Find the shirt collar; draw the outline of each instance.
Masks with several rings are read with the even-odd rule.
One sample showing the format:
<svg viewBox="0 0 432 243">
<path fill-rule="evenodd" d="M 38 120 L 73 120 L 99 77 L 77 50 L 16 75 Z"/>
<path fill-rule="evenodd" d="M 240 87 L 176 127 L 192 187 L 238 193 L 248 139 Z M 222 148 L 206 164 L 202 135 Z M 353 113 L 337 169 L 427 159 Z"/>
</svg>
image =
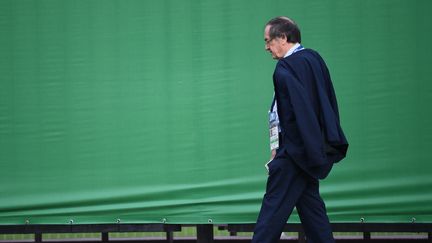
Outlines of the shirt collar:
<svg viewBox="0 0 432 243">
<path fill-rule="evenodd" d="M 284 56 L 284 58 L 285 58 L 291 55 L 300 45 L 300 43 L 295 43 L 288 51 Z"/>
</svg>

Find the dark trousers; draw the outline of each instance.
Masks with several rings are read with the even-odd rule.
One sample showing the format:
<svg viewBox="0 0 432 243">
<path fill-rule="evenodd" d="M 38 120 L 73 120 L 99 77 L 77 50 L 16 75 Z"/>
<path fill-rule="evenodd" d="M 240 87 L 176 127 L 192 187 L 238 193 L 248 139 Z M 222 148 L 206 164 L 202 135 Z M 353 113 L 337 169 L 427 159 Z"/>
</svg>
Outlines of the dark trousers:
<svg viewBox="0 0 432 243">
<path fill-rule="evenodd" d="M 270 170 L 267 182 L 266 192 L 263 199 L 262 205 L 255 228 L 252 242 L 257 243 L 278 242 L 284 227 L 295 205 L 307 238 L 307 243 L 328 242 L 334 242 L 330 223 L 326 212 L 325 205 L 319 193 L 319 184 L 318 180 L 311 177 L 301 170 L 292 160 L 286 159 L 274 159 L 269 166 Z"/>
</svg>

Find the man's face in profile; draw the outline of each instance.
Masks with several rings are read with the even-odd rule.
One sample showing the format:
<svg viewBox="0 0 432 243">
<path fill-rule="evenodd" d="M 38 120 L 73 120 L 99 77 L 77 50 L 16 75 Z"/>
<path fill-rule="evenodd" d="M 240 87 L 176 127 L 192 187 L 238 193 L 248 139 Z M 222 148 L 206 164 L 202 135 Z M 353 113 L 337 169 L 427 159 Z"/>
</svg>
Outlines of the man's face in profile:
<svg viewBox="0 0 432 243">
<path fill-rule="evenodd" d="M 271 25 L 267 25 L 265 28 L 264 35 L 265 45 L 265 49 L 271 53 L 273 59 L 282 59 L 287 51 L 285 47 L 287 43 L 286 38 L 277 37 L 272 39 L 269 34 L 270 29 Z"/>
</svg>

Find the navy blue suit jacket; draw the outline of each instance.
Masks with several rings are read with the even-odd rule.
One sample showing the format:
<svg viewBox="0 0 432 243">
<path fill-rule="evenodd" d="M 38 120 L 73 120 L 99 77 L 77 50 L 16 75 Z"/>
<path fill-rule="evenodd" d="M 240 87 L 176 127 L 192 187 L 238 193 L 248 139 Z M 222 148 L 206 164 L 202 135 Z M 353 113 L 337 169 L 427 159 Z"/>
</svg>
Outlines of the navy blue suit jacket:
<svg viewBox="0 0 432 243">
<path fill-rule="evenodd" d="M 326 177 L 331 170 L 332 165 L 345 157 L 348 147 L 348 143 L 340 125 L 338 108 L 335 94 L 329 72 L 324 61 L 318 53 L 310 49 L 304 49 L 280 60 L 277 64 L 273 77 L 276 101 L 281 130 L 279 145 L 275 158 L 288 157 L 294 161 L 297 165 L 314 178 L 322 179 Z"/>
</svg>

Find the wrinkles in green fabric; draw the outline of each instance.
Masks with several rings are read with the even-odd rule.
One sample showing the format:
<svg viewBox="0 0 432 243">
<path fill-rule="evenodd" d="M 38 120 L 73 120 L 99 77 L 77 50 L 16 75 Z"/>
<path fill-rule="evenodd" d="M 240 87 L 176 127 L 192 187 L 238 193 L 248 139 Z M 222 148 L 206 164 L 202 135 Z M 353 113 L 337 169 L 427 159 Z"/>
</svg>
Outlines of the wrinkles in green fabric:
<svg viewBox="0 0 432 243">
<path fill-rule="evenodd" d="M 338 98 L 342 124 L 350 144 L 349 156 L 334 168 L 328 179 L 321 183 L 321 192 L 326 202 L 330 219 L 335 222 L 356 222 L 363 218 L 368 222 L 408 222 L 414 217 L 419 222 L 432 222 L 432 168 L 430 148 L 432 144 L 432 117 L 429 106 L 432 101 L 431 37 L 429 13 L 432 9 L 431 1 L 308 1 L 209 1 L 67 1 L 2 0 L 0 7 L 0 224 L 45 223 L 100 223 L 129 222 L 207 223 L 210 218 L 213 223 L 255 222 L 265 188 L 266 174 L 264 164 L 269 157 L 268 144 L 267 112 L 273 95 L 271 78 L 275 62 L 264 50 L 263 29 L 265 22 L 274 16 L 287 15 L 296 20 L 302 29 L 303 46 L 319 51 L 329 66 Z M 297 222 L 298 218 L 295 212 L 290 221 Z"/>
</svg>

